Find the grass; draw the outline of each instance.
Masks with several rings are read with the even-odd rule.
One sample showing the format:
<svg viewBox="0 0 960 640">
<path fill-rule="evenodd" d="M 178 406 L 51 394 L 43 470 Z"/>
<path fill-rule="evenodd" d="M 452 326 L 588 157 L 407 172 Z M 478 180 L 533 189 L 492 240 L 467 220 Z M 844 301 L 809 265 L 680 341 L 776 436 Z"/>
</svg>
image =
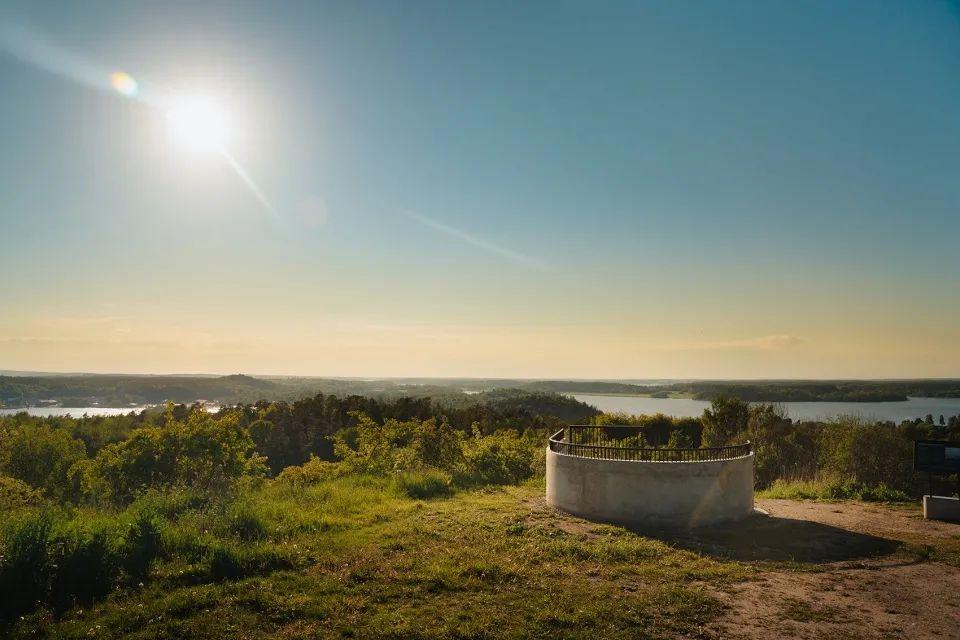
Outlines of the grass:
<svg viewBox="0 0 960 640">
<path fill-rule="evenodd" d="M 870 502 L 895 503 L 914 502 L 911 498 L 903 492 L 881 484 L 877 486 L 866 486 L 850 481 L 828 481 L 824 480 L 810 481 L 791 481 L 777 480 L 767 489 L 757 493 L 758 498 L 802 500 L 835 501 L 852 500 Z"/>
<path fill-rule="evenodd" d="M 121 582 L 106 596 L 61 610 L 51 606 L 33 610 L 0 631 L 2 638 L 127 638 L 495 638 L 700 637 L 723 614 L 720 593 L 767 570 L 793 571 L 791 563 L 739 561 L 696 551 L 610 525 L 599 525 L 559 514 L 543 505 L 543 480 L 522 485 L 449 492 L 446 483 L 413 475 L 405 479 L 331 475 L 315 482 L 273 482 L 218 502 L 188 493 L 150 494 L 120 513 L 97 516 L 124 523 L 123 540 L 160 554 L 142 582 Z M 781 618 L 803 623 L 836 617 L 836 611 L 788 599 L 778 605 Z M 916 547 L 928 555 L 954 557 L 960 541 L 949 539 L 935 548 Z"/>
<path fill-rule="evenodd" d="M 394 480 L 345 476 L 302 487 L 274 483 L 222 505 L 177 499 L 164 521 L 160 557 L 143 586 L 122 587 L 100 601 L 53 615 L 47 608 L 34 611 L 4 630 L 9 637 L 107 637 L 154 638 L 173 637 L 468 638 L 629 635 L 653 638 L 692 634 L 720 614 L 721 606 L 710 590 L 750 576 L 752 568 L 741 564 L 714 560 L 616 527 L 591 525 L 532 506 L 543 493 L 539 485 L 465 491 L 443 500 L 411 498 Z"/>
</svg>

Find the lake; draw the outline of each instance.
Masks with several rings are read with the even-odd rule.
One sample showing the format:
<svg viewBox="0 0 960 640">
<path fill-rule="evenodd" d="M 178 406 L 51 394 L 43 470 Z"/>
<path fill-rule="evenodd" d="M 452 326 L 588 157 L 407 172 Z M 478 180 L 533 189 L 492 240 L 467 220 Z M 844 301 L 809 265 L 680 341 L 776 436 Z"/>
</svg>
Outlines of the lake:
<svg viewBox="0 0 960 640">
<path fill-rule="evenodd" d="M 779 403 L 793 420 L 810 420 L 834 417 L 840 415 L 854 415 L 867 419 L 890 420 L 898 423 L 903 420 L 921 417 L 932 414 L 937 421 L 941 414 L 947 417 L 960 414 L 960 398 L 918 398 L 900 402 L 789 402 Z M 631 414 L 654 414 L 659 413 L 679 417 L 699 417 L 710 402 L 690 399 L 659 398 L 586 394 L 568 394 L 605 412 L 625 412 Z"/>
<path fill-rule="evenodd" d="M 79 417 L 85 414 L 89 416 L 110 416 L 123 415 L 133 412 L 139 412 L 145 409 L 152 408 L 149 406 L 115 407 L 81 407 L 77 408 L 57 407 L 38 407 L 7 409 L 0 409 L 0 416 L 7 415 L 13 415 L 24 411 L 33 416 L 43 417 L 58 416 L 68 416 Z M 220 410 L 220 406 L 212 405 L 204 408 L 211 413 L 215 413 Z"/>
</svg>

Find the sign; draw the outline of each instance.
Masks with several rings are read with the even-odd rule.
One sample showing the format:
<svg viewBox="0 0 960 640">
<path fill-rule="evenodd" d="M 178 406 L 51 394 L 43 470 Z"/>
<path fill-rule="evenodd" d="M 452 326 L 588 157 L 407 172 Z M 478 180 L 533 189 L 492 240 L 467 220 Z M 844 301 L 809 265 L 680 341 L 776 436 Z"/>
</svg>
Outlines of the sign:
<svg viewBox="0 0 960 640">
<path fill-rule="evenodd" d="M 960 474 L 960 442 L 926 441 L 927 440 L 915 441 L 914 454 L 914 470 L 946 474 Z"/>
</svg>

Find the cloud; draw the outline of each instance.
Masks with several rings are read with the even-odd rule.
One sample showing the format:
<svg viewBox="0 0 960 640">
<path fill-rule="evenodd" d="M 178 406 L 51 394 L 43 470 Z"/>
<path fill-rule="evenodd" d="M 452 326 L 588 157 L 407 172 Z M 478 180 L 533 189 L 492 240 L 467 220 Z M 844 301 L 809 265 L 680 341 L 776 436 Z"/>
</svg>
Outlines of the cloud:
<svg viewBox="0 0 960 640">
<path fill-rule="evenodd" d="M 488 252 L 501 256 L 541 271 L 549 271 L 548 265 L 534 258 L 495 244 L 491 242 L 462 230 L 455 228 L 433 219 L 411 211 L 403 211 L 404 215 L 445 234 Z"/>
<path fill-rule="evenodd" d="M 677 344 L 668 346 L 666 350 L 683 351 L 709 351 L 732 350 L 751 350 L 766 351 L 790 349 L 806 343 L 805 339 L 787 334 L 776 334 L 759 337 L 735 340 L 694 342 Z"/>
</svg>

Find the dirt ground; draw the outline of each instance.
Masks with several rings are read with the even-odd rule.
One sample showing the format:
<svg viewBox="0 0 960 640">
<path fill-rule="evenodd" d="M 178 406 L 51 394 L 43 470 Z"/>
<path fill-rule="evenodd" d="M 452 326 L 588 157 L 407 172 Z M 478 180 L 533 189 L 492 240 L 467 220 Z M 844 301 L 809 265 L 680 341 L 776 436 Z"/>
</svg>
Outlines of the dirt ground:
<svg viewBox="0 0 960 640">
<path fill-rule="evenodd" d="M 756 506 L 770 515 L 755 516 L 744 529 L 693 533 L 681 542 L 700 551 L 770 566 L 754 580 L 738 584 L 717 593 L 727 610 L 712 632 L 721 638 L 828 638 L 835 640 L 850 638 L 960 638 L 960 569 L 956 560 L 960 554 L 960 525 L 922 520 L 919 510 L 851 503 L 836 504 L 759 499 Z"/>
</svg>

